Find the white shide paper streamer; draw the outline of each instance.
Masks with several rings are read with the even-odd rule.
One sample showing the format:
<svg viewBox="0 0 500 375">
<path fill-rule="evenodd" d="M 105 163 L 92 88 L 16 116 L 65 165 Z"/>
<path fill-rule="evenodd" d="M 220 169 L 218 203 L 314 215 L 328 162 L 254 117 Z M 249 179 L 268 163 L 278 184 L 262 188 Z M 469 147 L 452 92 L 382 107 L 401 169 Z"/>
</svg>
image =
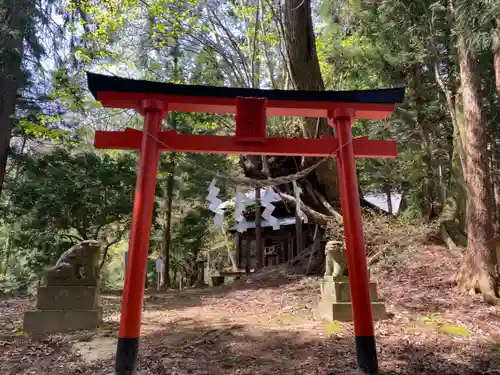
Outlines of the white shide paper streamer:
<svg viewBox="0 0 500 375">
<path fill-rule="evenodd" d="M 292 181 L 296 203 L 296 212 L 298 217 L 306 224 L 308 223 L 308 219 L 304 212 L 303 212 L 301 208 L 302 204 L 300 196 L 302 193 L 302 189 L 297 185 L 296 181 Z"/>
<path fill-rule="evenodd" d="M 210 203 L 208 209 L 215 213 L 214 222 L 215 226 L 221 229 L 223 228 L 223 224 L 224 212 L 220 207 L 223 201 L 216 196 L 220 193 L 220 189 L 216 185 L 216 179 L 214 178 L 211 182 L 208 188 L 208 194 L 206 198 Z"/>
<path fill-rule="evenodd" d="M 280 230 L 280 225 L 276 217 L 272 216 L 272 213 L 276 207 L 271 203 L 275 202 L 279 202 L 281 199 L 278 194 L 277 195 L 271 187 L 266 187 L 263 191 L 261 198 L 261 204 L 265 209 L 262 214 L 262 217 L 272 226 L 274 230 Z"/>
<path fill-rule="evenodd" d="M 245 194 L 241 186 L 236 186 L 235 213 L 235 219 L 237 223 L 236 227 L 238 232 L 241 233 L 245 232 L 247 229 L 247 222 L 243 214 L 245 207 Z"/>
</svg>

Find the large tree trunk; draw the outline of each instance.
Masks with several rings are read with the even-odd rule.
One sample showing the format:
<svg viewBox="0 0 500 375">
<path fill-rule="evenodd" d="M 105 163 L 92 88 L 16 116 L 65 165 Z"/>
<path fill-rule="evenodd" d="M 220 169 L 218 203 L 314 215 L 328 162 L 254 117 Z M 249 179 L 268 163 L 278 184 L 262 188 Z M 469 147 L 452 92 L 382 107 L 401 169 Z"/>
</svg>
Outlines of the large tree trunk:
<svg viewBox="0 0 500 375">
<path fill-rule="evenodd" d="M 273 14 L 283 36 L 286 53 L 287 82 L 291 82 L 293 89 L 316 91 L 324 90 L 324 84 L 321 73 L 315 43 L 310 0 L 285 0 L 280 12 Z M 304 211 L 311 221 L 324 225 L 331 218 L 340 216 L 333 207 L 339 207 L 339 197 L 336 165 L 333 160 L 328 160 L 319 167 L 305 179 L 298 183 L 302 185 L 304 193 L 301 198 L 304 204 Z M 260 157 L 248 155 L 240 157 L 240 163 L 247 177 L 258 179 L 288 175 L 304 168 L 318 161 L 313 158 L 306 158 L 302 160 L 296 157 L 274 157 L 266 158 L 269 173 L 264 173 L 263 163 Z M 323 135 L 333 135 L 333 130 L 327 123 L 326 119 L 316 119 L 308 118 L 303 121 L 301 131 L 303 138 L 317 138 Z M 295 204 L 295 198 L 291 195 L 291 186 L 281 186 L 282 197 L 292 210 Z"/>
<path fill-rule="evenodd" d="M 163 265 L 162 280 L 163 278 L 162 288 L 167 289 L 170 287 L 170 259 L 171 237 L 171 233 L 172 211 L 175 170 L 175 155 L 171 153 L 170 157 L 172 158 L 168 166 L 169 175 L 167 181 L 166 191 L 166 196 L 163 209 L 163 258 L 164 260 Z"/>
<path fill-rule="evenodd" d="M 500 162 L 498 152 L 496 149 L 496 142 L 494 142 L 492 152 L 492 166 L 493 168 L 492 175 L 493 199 L 495 203 L 494 207 L 496 222 L 494 222 L 494 227 L 495 231 L 500 230 Z"/>
<path fill-rule="evenodd" d="M 490 141 L 489 149 L 490 173 L 490 184 L 491 192 L 490 199 L 491 199 L 493 231 L 496 233 L 498 229 L 498 208 L 500 196 L 498 181 L 498 163 L 497 156 L 495 150 L 495 140 Z"/>
<path fill-rule="evenodd" d="M 282 7 L 280 12 L 273 13 L 283 38 L 284 49 L 286 50 L 286 81 L 291 83 L 293 89 L 316 91 L 324 89 L 315 43 L 310 0 L 286 0 Z M 310 183 L 302 196 L 304 204 L 310 206 L 306 214 L 313 214 L 311 220 L 323 223 L 328 216 L 334 216 L 333 207 L 339 207 L 339 198 L 336 166 L 334 160 L 328 160 L 319 167 L 307 177 L 307 181 L 301 181 L 300 184 Z M 264 173 L 261 158 L 250 155 L 240 157 L 240 163 L 247 177 L 258 179 L 288 175 L 303 169 L 317 161 L 313 158 L 300 159 L 296 157 L 267 157 L 268 173 Z M 306 138 L 317 138 L 323 135 L 333 135 L 333 130 L 327 123 L 326 119 L 317 119 L 309 118 L 303 120 L 300 135 Z M 288 185 L 283 192 L 289 193 L 290 188 Z M 294 198 L 290 196 L 290 201 L 294 202 Z"/>
<path fill-rule="evenodd" d="M 448 163 L 447 168 L 450 172 L 447 181 L 446 193 L 443 208 L 440 215 L 441 226 L 442 232 L 446 234 L 445 242 L 452 240 L 462 246 L 466 246 L 466 222 L 465 218 L 466 204 L 465 173 L 466 175 L 463 117 L 458 88 L 457 72 L 458 68 L 455 62 L 455 53 L 454 40 L 449 23 L 435 16 L 433 27 L 438 28 L 433 39 L 433 44 L 438 57 L 434 65 L 435 79 L 445 98 L 451 122 L 451 127 L 447 127 L 447 141 Z M 452 12 L 452 6 L 449 2 L 450 12 Z M 442 39 L 438 38 L 441 33 Z"/>
<path fill-rule="evenodd" d="M 467 219 L 468 225 L 468 246 L 464 262 L 457 276 L 457 282 L 462 289 L 468 291 L 480 290 L 486 303 L 495 304 L 499 303 L 498 294 L 498 286 L 496 282 L 496 254 L 493 250 L 490 242 L 493 236 L 493 230 L 490 208 L 490 182 L 489 178 L 487 126 L 482 108 L 483 98 L 480 85 L 476 54 L 467 43 L 467 35 L 460 33 L 458 41 L 458 51 L 465 123 L 466 145 L 466 181 L 468 193 Z"/>
<path fill-rule="evenodd" d="M 0 194 L 1 194 L 6 173 L 6 167 L 13 123 L 12 118 L 15 113 L 15 109 L 17 98 L 17 94 L 22 84 L 23 77 L 21 64 L 23 59 L 24 47 L 23 43 L 26 25 L 26 19 L 29 11 L 33 6 L 33 0 L 6 0 L 0 8 L 0 24 L 4 25 L 6 31 L 0 32 L 0 36 L 2 47 L 0 50 L 0 153 Z"/>
<path fill-rule="evenodd" d="M 317 52 L 311 12 L 311 0 L 285 0 L 283 11 L 285 35 L 285 43 L 290 74 L 295 89 L 303 90 L 320 91 L 325 89 L 321 73 Z M 333 159 L 319 167 L 315 172 L 317 179 L 330 203 L 337 203 L 339 196 L 337 182 L 336 166 Z M 303 137 L 308 138 L 314 138 L 323 135 L 333 135 L 333 130 L 327 123 L 326 119 L 317 120 L 309 118 L 304 120 L 303 127 Z M 314 161 L 308 159 L 304 164 L 309 164 Z"/>
<path fill-rule="evenodd" d="M 263 244 L 262 238 L 261 215 L 261 189 L 256 187 L 255 192 L 255 223 L 256 227 L 255 230 L 255 234 L 256 268 L 257 270 L 262 268 L 264 263 Z"/>
<path fill-rule="evenodd" d="M 163 209 L 163 256 L 164 260 L 163 269 L 163 276 L 162 274 L 163 281 L 162 288 L 167 289 L 170 287 L 170 259 L 171 237 L 172 210 L 175 179 L 176 167 L 176 153 L 170 153 L 169 156 L 170 159 L 166 167 L 168 175 L 167 183 L 165 191 L 165 199 Z M 171 114 L 171 125 L 174 130 L 177 128 L 177 124 L 175 114 Z"/>
<path fill-rule="evenodd" d="M 392 215 L 394 213 L 393 210 L 392 201 L 391 186 L 388 184 L 387 183 L 384 187 L 384 191 L 386 195 L 387 205 L 388 213 Z"/>
<path fill-rule="evenodd" d="M 492 183 L 495 207 L 494 218 L 494 227 L 495 231 L 498 231 L 500 226 L 500 186 L 500 177 L 498 173 L 500 166 L 496 153 L 497 151 L 495 148 L 497 142 L 493 142 L 492 155 L 492 164 L 494 169 L 494 173 L 492 177 Z M 492 45 L 496 90 L 499 100 L 500 98 L 500 20 L 495 20 L 492 29 Z M 497 257 L 497 264 L 500 260 Z"/>
<path fill-rule="evenodd" d="M 431 130 L 428 124 L 422 118 L 421 112 L 423 107 L 422 99 L 421 76 L 421 64 L 414 64 L 409 71 L 409 77 L 411 84 L 409 99 L 412 108 L 415 114 L 414 119 L 416 127 L 419 131 L 419 138 L 421 146 L 422 158 L 422 174 L 423 178 L 422 185 L 422 199 L 421 212 L 423 220 L 428 222 L 434 219 L 437 215 L 435 204 L 436 202 L 436 188 L 434 178 L 434 174 L 432 166 L 432 157 Z"/>
</svg>

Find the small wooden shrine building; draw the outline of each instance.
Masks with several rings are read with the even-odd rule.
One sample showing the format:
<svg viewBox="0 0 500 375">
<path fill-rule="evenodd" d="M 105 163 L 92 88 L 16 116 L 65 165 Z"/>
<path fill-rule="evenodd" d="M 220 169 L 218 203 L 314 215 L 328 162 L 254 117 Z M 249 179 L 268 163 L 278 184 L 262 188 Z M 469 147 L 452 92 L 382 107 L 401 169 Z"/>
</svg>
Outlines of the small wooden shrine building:
<svg viewBox="0 0 500 375">
<path fill-rule="evenodd" d="M 280 264 L 288 261 L 297 256 L 299 251 L 297 247 L 297 230 L 301 229 L 303 245 L 304 249 L 312 245 L 314 238 L 315 225 L 303 223 L 299 226 L 297 223 L 294 210 L 292 210 L 281 201 L 273 203 L 275 209 L 272 215 L 277 218 L 280 225 L 279 229 L 275 230 L 270 223 L 262 218 L 260 223 L 262 243 L 264 254 L 263 258 L 264 266 Z M 238 232 L 236 225 L 230 228 L 229 232 L 234 235 L 235 239 L 236 255 L 236 260 L 239 269 L 243 270 L 247 269 L 247 262 L 249 270 L 255 269 L 257 264 L 257 251 L 255 209 L 254 208 L 245 211 L 244 215 L 247 222 L 247 230 L 242 233 Z M 246 204 L 255 206 L 255 190 L 251 190 L 246 193 Z M 225 209 L 230 205 L 231 201 L 227 201 L 220 206 Z M 261 213 L 265 210 L 261 207 Z"/>
</svg>

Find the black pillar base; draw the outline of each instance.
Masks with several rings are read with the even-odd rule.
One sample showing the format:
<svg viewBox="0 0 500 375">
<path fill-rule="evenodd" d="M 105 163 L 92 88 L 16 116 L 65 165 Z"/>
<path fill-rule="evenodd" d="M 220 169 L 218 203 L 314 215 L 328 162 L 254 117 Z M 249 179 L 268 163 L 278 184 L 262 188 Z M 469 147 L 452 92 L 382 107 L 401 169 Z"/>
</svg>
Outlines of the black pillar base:
<svg viewBox="0 0 500 375">
<path fill-rule="evenodd" d="M 356 336 L 355 339 L 357 359 L 358 366 L 364 373 L 369 374 L 378 374 L 378 363 L 376 349 L 375 340 L 374 336 Z"/>
<path fill-rule="evenodd" d="M 136 364 L 138 352 L 139 340 L 138 338 L 119 338 L 118 341 L 116 357 L 116 363 L 115 367 L 116 375 L 135 375 Z"/>
</svg>

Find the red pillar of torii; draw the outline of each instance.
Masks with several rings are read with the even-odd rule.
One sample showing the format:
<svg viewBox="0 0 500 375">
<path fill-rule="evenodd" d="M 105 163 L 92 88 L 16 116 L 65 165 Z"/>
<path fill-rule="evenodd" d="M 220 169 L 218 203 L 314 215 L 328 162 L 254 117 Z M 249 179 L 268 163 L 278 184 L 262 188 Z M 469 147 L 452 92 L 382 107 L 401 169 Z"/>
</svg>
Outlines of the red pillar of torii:
<svg viewBox="0 0 500 375">
<path fill-rule="evenodd" d="M 259 154 L 322 157 L 336 152 L 342 212 L 347 252 L 358 366 L 366 373 L 376 373 L 378 369 L 368 281 L 368 274 L 355 163 L 355 157 L 389 158 L 397 155 L 396 141 L 370 140 L 366 137 L 352 138 L 351 124 L 357 119 L 384 119 L 392 113 L 396 104 L 404 100 L 404 88 L 374 90 L 331 92 L 267 90 L 180 85 L 133 80 L 88 73 L 88 85 L 95 98 L 102 103 L 104 107 L 138 109 L 145 119 L 143 132 L 129 128 L 124 131 L 96 131 L 94 147 L 112 149 L 131 149 L 140 151 L 139 165 L 133 209 L 129 248 L 129 257 L 124 288 L 116 362 L 116 375 L 134 374 L 137 358 L 146 271 L 159 153 L 163 151 L 234 154 Z M 179 134 L 175 131 L 161 131 L 161 125 L 169 111 L 206 112 L 225 114 L 236 114 L 236 136 L 218 136 Z M 289 116 L 324 117 L 335 130 L 335 137 L 328 136 L 317 139 L 266 138 L 265 131 L 267 116 Z"/>
</svg>

